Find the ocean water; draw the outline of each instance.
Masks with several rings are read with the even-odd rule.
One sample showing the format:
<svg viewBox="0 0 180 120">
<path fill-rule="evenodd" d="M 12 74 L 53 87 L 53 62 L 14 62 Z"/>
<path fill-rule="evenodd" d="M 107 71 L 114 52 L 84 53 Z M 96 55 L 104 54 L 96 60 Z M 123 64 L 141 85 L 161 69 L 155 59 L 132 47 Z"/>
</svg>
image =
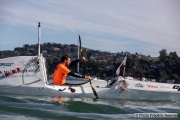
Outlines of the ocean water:
<svg viewBox="0 0 180 120">
<path fill-rule="evenodd" d="M 82 120 L 86 119 L 105 120 L 121 120 L 119 119 L 128 120 L 156 120 L 154 119 L 160 120 L 162 120 L 158 118 L 135 118 L 134 115 L 136 113 L 178 113 L 178 118 L 163 118 L 161 119 L 163 120 L 180 120 L 180 101 L 143 101 L 123 100 L 101 99 L 97 101 L 92 100 L 94 99 L 86 98 L 75 98 L 73 99 L 61 97 L 56 97 L 38 96 L 24 96 L 0 95 L 0 120 Z"/>
</svg>

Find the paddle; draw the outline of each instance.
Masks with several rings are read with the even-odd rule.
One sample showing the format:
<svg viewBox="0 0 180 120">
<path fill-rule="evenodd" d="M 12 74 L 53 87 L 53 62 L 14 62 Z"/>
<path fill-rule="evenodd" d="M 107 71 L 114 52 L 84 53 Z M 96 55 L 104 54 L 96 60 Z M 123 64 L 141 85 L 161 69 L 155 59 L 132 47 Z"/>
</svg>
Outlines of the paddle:
<svg viewBox="0 0 180 120">
<path fill-rule="evenodd" d="M 97 100 L 98 98 L 98 96 L 96 91 L 92 85 L 92 83 L 90 79 L 89 78 L 90 85 L 94 94 L 96 98 L 94 99 Z M 82 57 L 84 57 L 82 50 L 81 43 L 81 38 L 79 34 L 79 48 L 81 49 L 79 49 Z M 84 60 L 85 69 L 87 70 L 86 62 Z"/>
</svg>

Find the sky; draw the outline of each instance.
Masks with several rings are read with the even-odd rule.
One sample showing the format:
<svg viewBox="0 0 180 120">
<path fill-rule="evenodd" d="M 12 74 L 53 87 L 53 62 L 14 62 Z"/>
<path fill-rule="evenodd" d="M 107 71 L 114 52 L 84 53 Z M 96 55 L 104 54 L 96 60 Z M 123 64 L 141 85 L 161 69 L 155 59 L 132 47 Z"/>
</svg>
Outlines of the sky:
<svg viewBox="0 0 180 120">
<path fill-rule="evenodd" d="M 104 51 L 112 52 L 116 53 L 117 52 L 127 51 L 131 53 L 136 53 L 154 56 L 154 57 L 159 56 L 159 51 L 166 48 L 167 52 L 175 52 L 180 56 L 180 7 L 180 0 L 0 0 L 0 51 L 5 50 L 14 50 L 15 47 L 21 47 L 25 44 L 37 44 L 37 39 L 38 31 L 37 27 L 40 20 L 41 24 L 41 43 L 52 42 L 67 44 L 78 44 L 78 34 L 81 34 L 82 46 L 87 48 Z"/>
</svg>

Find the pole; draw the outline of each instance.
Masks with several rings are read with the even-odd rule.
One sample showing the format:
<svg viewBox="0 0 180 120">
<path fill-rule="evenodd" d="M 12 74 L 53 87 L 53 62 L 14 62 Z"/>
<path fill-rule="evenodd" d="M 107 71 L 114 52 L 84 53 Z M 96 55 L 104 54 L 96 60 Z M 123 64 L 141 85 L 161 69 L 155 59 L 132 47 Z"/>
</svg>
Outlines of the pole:
<svg viewBox="0 0 180 120">
<path fill-rule="evenodd" d="M 38 26 L 38 56 L 40 56 L 40 41 L 41 35 L 40 37 L 41 31 L 41 27 L 40 29 L 41 26 L 39 21 Z"/>
</svg>

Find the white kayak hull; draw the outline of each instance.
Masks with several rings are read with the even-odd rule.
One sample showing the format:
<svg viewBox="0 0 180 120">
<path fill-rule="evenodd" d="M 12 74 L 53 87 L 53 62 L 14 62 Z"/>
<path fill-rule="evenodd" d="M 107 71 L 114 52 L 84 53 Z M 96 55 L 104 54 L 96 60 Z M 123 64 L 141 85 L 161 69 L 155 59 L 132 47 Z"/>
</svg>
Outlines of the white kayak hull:
<svg viewBox="0 0 180 120">
<path fill-rule="evenodd" d="M 89 82 L 79 85 L 72 85 L 71 87 L 68 85 L 63 85 L 61 86 L 57 85 L 49 84 L 46 73 L 45 61 L 44 57 L 40 56 L 21 56 L 15 57 L 10 58 L 0 59 L 0 94 L 20 95 L 45 96 L 56 96 L 76 98 L 80 98 L 84 97 L 91 98 L 95 98 L 91 87 L 90 86 Z M 180 84 L 168 84 L 162 83 L 148 82 L 138 81 L 134 79 L 118 77 L 112 85 L 108 85 L 106 81 L 97 79 L 96 78 L 92 80 L 92 84 L 97 93 L 100 99 L 106 98 L 104 99 L 118 99 L 141 100 L 180 100 Z M 126 87 L 120 86 L 123 80 L 127 83 L 127 91 Z M 76 90 L 73 92 L 70 90 L 72 89 Z"/>
<path fill-rule="evenodd" d="M 18 86 L 19 87 L 13 86 L 0 86 L 0 94 L 19 95 L 41 96 L 58 96 L 62 97 L 79 98 L 85 97 L 90 98 L 95 98 L 95 97 L 90 86 L 88 86 L 89 83 L 84 84 L 86 85 L 76 86 L 71 86 L 71 88 L 75 89 L 75 92 L 71 92 L 71 91 L 68 86 L 47 85 L 44 87 L 36 87 Z M 114 85 L 109 88 L 110 87 L 101 87 L 93 86 L 97 93 L 100 99 L 119 99 L 138 100 L 180 100 L 180 96 L 179 92 L 165 91 L 150 91 L 146 90 L 134 89 L 128 88 L 128 90 L 116 89 L 115 82 Z"/>
</svg>

